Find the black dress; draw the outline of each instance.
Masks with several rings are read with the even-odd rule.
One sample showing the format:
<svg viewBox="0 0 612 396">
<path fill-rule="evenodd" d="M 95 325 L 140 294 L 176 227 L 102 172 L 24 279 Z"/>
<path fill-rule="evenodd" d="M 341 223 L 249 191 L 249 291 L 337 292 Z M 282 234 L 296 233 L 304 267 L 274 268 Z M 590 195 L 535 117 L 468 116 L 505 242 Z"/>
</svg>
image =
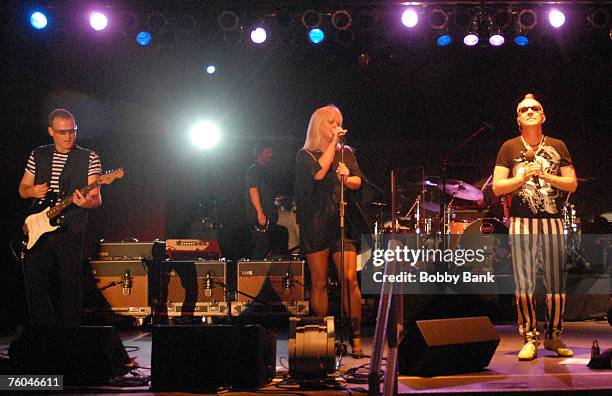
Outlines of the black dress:
<svg viewBox="0 0 612 396">
<path fill-rule="evenodd" d="M 300 234 L 300 249 L 302 253 L 311 253 L 339 246 L 339 216 L 340 184 L 336 174 L 336 170 L 341 159 L 341 150 L 336 149 L 333 162 L 325 177 L 321 180 L 315 180 L 314 176 L 321 168 L 317 160 L 322 156 L 322 151 L 309 151 L 302 149 L 296 155 L 296 177 L 295 192 L 297 208 L 297 218 Z M 351 176 L 359 176 L 363 181 L 364 177 L 359 168 L 352 149 L 345 145 L 344 154 L 344 162 L 349 169 Z M 345 194 L 345 200 L 349 199 L 349 194 Z M 345 193 L 350 190 L 346 189 Z"/>
</svg>

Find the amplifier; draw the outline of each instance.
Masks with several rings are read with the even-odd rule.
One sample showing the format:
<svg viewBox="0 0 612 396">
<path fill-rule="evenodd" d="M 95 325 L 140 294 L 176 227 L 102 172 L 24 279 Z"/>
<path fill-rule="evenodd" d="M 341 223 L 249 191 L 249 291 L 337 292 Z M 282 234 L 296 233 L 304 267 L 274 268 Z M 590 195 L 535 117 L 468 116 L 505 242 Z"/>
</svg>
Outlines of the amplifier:
<svg viewBox="0 0 612 396">
<path fill-rule="evenodd" d="M 288 314 L 292 316 L 307 316 L 309 313 L 309 301 L 276 302 L 262 303 L 250 301 L 252 302 L 231 302 L 231 316 L 250 315 L 265 316 L 279 314 Z"/>
<path fill-rule="evenodd" d="M 86 289 L 87 293 L 85 300 L 86 310 L 90 309 L 95 312 L 111 311 L 118 314 L 133 316 L 147 316 L 151 314 L 149 299 L 147 268 L 144 261 L 138 260 L 115 260 L 111 261 L 101 260 L 91 260 L 86 269 L 88 279 L 95 284 L 93 288 Z"/>
<path fill-rule="evenodd" d="M 229 308 L 226 302 L 226 262 L 221 260 L 209 261 L 200 260 L 196 261 L 173 261 L 167 260 L 161 263 L 161 275 L 159 300 L 163 305 L 161 314 L 171 316 L 203 316 L 228 315 Z"/>
<path fill-rule="evenodd" d="M 181 240 L 177 239 L 168 239 L 166 242 L 166 255 L 172 260 L 194 260 L 198 259 L 211 260 L 217 260 L 221 258 L 221 251 L 218 242 L 215 240 L 207 240 L 185 239 Z"/>
<path fill-rule="evenodd" d="M 97 247 L 96 255 L 98 260 L 140 260 L 144 258 L 149 258 L 153 256 L 153 248 L 154 242 L 100 242 Z"/>
<path fill-rule="evenodd" d="M 254 299 L 248 296 L 256 297 L 256 301 L 264 303 L 271 302 L 292 302 L 304 300 L 304 261 L 293 260 L 291 261 L 258 261 L 240 260 L 237 265 L 237 290 L 248 295 L 237 293 L 237 302 L 248 302 Z"/>
</svg>

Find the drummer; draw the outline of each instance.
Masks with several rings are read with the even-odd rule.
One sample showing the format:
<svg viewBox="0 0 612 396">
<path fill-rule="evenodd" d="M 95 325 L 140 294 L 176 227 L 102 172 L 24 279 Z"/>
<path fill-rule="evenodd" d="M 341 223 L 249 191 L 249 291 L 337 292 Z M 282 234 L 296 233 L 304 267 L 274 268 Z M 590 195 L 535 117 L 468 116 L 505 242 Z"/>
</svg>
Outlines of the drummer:
<svg viewBox="0 0 612 396">
<path fill-rule="evenodd" d="M 266 144 L 261 144 L 254 149 L 254 163 L 247 169 L 245 179 L 245 196 L 246 214 L 253 246 L 251 258 L 257 260 L 276 255 L 288 255 L 288 232 L 286 228 L 277 224 L 278 218 L 278 212 L 275 206 L 273 196 L 274 177 L 271 166 L 273 157 L 273 148 Z"/>
</svg>

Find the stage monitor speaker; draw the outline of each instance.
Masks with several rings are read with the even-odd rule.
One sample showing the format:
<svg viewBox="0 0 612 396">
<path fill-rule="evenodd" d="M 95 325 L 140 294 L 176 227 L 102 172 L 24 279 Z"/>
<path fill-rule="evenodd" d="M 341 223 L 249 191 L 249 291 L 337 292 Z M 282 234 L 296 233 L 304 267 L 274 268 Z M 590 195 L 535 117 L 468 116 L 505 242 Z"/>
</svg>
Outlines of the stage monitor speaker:
<svg viewBox="0 0 612 396">
<path fill-rule="evenodd" d="M 28 327 L 10 343 L 9 351 L 11 374 L 46 375 L 64 375 L 64 385 L 106 385 L 111 378 L 126 375 L 130 359 L 116 331 L 111 326 L 80 326 L 82 327 L 50 328 Z"/>
<path fill-rule="evenodd" d="M 276 337 L 259 326 L 247 326 L 243 328 L 224 325 L 212 325 L 210 326 L 154 326 L 153 331 L 151 366 L 151 384 L 154 391 L 212 391 L 224 387 L 247 388 L 256 388 L 269 382 L 275 376 Z"/>
<path fill-rule="evenodd" d="M 276 374 L 276 335 L 259 325 L 248 325 L 240 328 L 240 345 L 239 358 L 234 377 L 233 387 L 239 389 L 256 389 L 272 381 Z"/>
<path fill-rule="evenodd" d="M 489 364 L 494 353 L 500 341 L 495 329 L 487 316 L 428 320 L 420 320 L 407 327 L 407 332 L 399 347 L 399 373 L 405 375 L 427 376 L 448 375 L 467 372 L 475 372 L 480 371 Z"/>
</svg>

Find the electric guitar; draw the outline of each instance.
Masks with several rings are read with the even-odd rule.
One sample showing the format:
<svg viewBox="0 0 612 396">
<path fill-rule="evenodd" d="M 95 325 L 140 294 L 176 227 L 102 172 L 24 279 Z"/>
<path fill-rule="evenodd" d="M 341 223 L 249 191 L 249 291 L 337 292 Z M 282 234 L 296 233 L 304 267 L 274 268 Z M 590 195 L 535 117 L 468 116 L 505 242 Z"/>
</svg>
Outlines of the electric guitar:
<svg viewBox="0 0 612 396">
<path fill-rule="evenodd" d="M 26 218 L 23 227 L 24 234 L 27 236 L 27 242 L 24 242 L 26 250 L 30 250 L 36 243 L 43 234 L 56 230 L 59 226 L 51 223 L 51 221 L 60 215 L 63 210 L 72 204 L 72 196 L 68 196 L 57 203 L 37 213 L 31 215 Z M 102 184 L 111 184 L 114 180 L 122 178 L 124 175 L 123 167 L 112 171 L 108 172 L 95 181 L 80 190 L 84 196 L 92 190 Z"/>
</svg>

